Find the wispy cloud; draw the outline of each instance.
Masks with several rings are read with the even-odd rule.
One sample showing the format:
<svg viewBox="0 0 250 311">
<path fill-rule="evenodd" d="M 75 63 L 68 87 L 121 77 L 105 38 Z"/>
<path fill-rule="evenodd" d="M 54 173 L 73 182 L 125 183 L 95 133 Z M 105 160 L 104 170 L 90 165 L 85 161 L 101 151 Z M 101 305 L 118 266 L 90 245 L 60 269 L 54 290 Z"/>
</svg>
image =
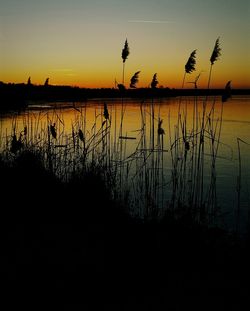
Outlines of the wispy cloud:
<svg viewBox="0 0 250 311">
<path fill-rule="evenodd" d="M 160 24 L 166 24 L 173 23 L 173 21 L 163 20 L 128 20 L 128 23 L 145 23 Z"/>
</svg>

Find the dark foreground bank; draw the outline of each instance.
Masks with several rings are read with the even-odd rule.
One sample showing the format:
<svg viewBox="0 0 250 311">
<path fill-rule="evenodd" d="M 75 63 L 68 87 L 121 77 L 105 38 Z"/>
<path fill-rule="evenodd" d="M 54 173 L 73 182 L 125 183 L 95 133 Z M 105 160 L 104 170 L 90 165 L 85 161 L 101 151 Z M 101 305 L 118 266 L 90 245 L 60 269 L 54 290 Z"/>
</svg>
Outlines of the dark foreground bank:
<svg viewBox="0 0 250 311">
<path fill-rule="evenodd" d="M 169 215 L 160 221 L 143 222 L 128 215 L 125 207 L 111 199 L 110 193 L 97 170 L 91 170 L 83 176 L 79 175 L 73 177 L 69 183 L 63 183 L 46 171 L 37 156 L 27 153 L 18 157 L 12 165 L 0 161 L 1 183 L 1 270 L 2 296 L 10 308 L 14 306 L 36 309 L 40 306 L 45 307 L 65 305 L 72 309 L 97 310 L 180 310 L 248 310 L 250 279 L 249 241 L 240 239 L 217 228 L 208 228 L 195 224 L 187 217 L 176 221 Z"/>
</svg>

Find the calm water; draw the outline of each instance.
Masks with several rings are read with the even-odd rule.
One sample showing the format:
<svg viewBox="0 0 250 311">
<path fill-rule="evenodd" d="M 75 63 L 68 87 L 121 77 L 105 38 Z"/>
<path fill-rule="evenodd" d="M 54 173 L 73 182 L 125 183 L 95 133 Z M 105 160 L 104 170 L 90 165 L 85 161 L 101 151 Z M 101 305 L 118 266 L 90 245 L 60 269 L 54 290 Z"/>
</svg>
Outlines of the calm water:
<svg viewBox="0 0 250 311">
<path fill-rule="evenodd" d="M 136 176 L 135 170 L 139 165 L 139 150 L 142 146 L 141 141 L 143 124 L 146 141 L 143 146 L 149 150 L 152 139 L 152 118 L 151 101 L 146 101 L 141 105 L 141 101 L 125 100 L 122 105 L 121 100 L 105 100 L 98 99 L 83 103 L 40 103 L 31 103 L 28 110 L 19 114 L 13 113 L 9 115 L 1 116 L 1 125 L 0 129 L 1 139 L 0 146 L 1 150 L 8 148 L 14 131 L 18 134 L 27 126 L 29 139 L 38 140 L 47 135 L 47 125 L 56 123 L 57 135 L 57 145 L 64 145 L 69 143 L 69 139 L 72 135 L 72 129 L 82 129 L 87 139 L 91 140 L 92 135 L 107 125 L 101 125 L 105 120 L 103 116 L 103 105 L 105 101 L 107 105 L 111 122 L 110 134 L 108 142 L 115 154 L 119 153 L 120 146 L 117 147 L 121 140 L 118 136 L 125 136 L 131 139 L 122 139 L 122 160 L 127 161 L 127 177 L 134 181 Z M 235 225 L 237 207 L 240 203 L 240 221 L 242 232 L 246 226 L 250 209 L 250 97 L 235 96 L 223 105 L 220 141 L 216 161 L 216 175 L 217 205 L 220 209 L 224 225 L 232 229 Z M 155 137 L 153 143 L 156 150 L 161 149 L 162 153 L 154 156 L 159 167 L 162 171 L 160 179 L 162 184 L 171 184 L 172 159 L 171 154 L 171 146 L 175 140 L 174 135 L 176 135 L 178 110 L 181 102 L 180 113 L 187 116 L 186 127 L 187 136 L 192 135 L 194 106 L 194 98 L 188 97 L 186 98 L 174 98 L 154 101 Z M 215 103 L 215 110 L 211 117 L 216 135 L 220 132 L 220 120 L 222 105 L 219 98 L 210 98 L 207 107 L 207 113 Z M 210 178 L 211 151 L 208 143 L 205 151 L 204 164 L 206 168 L 204 174 L 204 184 L 208 186 Z M 168 201 L 172 191 L 171 187 L 166 187 L 160 197 L 161 205 Z M 201 124 L 203 102 L 200 98 L 197 103 L 197 124 Z M 163 120 L 162 127 L 165 132 L 162 140 L 157 137 L 158 118 Z M 124 110 L 122 133 L 120 129 L 122 106 Z M 240 201 L 237 190 L 240 181 L 241 186 Z M 135 159 L 133 166 L 129 166 L 130 159 Z M 183 159 L 185 153 L 180 151 L 179 157 Z M 112 160 L 117 160 L 116 156 L 111 156 Z M 240 152 L 241 164 L 239 160 L 239 150 Z M 127 189 L 132 185 L 126 184 Z"/>
</svg>

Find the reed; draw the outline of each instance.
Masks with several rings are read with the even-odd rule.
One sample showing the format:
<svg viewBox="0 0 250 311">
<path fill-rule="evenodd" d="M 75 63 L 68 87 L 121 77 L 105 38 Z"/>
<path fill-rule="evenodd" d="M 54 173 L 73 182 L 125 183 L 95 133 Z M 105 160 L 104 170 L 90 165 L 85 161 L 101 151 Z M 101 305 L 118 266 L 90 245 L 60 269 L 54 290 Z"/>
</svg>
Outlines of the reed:
<svg viewBox="0 0 250 311">
<path fill-rule="evenodd" d="M 172 172 L 173 180 L 173 188 L 172 203 L 173 207 L 183 205 L 181 202 L 185 201 L 184 197 L 185 195 L 186 181 L 187 159 L 187 155 L 190 148 L 188 139 L 187 134 L 187 100 L 185 103 L 184 109 L 182 109 L 182 95 L 180 95 L 178 108 L 177 123 L 175 129 L 175 138 L 174 143 L 171 144 L 171 154 L 173 166 L 173 174 Z M 186 76 L 187 74 L 191 74 L 195 70 L 196 60 L 196 49 L 190 55 L 184 67 L 184 74 L 182 82 L 181 89 L 185 88 L 184 87 Z M 184 161 L 179 161 L 181 157 Z"/>
<path fill-rule="evenodd" d="M 139 77 L 140 71 L 139 71 L 135 72 L 135 74 L 131 77 L 130 84 L 130 88 L 136 88 L 136 84 L 139 82 Z"/>
<path fill-rule="evenodd" d="M 127 39 L 125 41 L 124 48 L 122 50 L 122 55 L 121 55 L 123 62 L 122 80 L 123 85 L 125 85 L 125 63 L 130 53 L 129 47 Z"/>
<path fill-rule="evenodd" d="M 202 111 L 198 111 L 198 98 L 194 95 L 193 104 L 192 126 L 187 124 L 187 99 L 182 110 L 182 97 L 179 98 L 179 105 L 178 109 L 177 122 L 174 133 L 174 140 L 172 140 L 172 136 L 169 129 L 171 146 L 172 170 L 172 203 L 173 210 L 181 208 L 183 213 L 191 211 L 192 217 L 199 222 L 211 222 L 215 221 L 217 208 L 216 207 L 216 160 L 220 143 L 223 109 L 223 101 L 227 98 L 230 88 L 228 83 L 221 105 L 219 118 L 215 121 L 215 113 L 216 99 L 214 98 L 209 112 L 207 114 L 208 95 L 203 99 Z M 208 80 L 208 92 L 211 82 L 211 75 L 213 66 L 215 62 L 221 54 L 219 39 L 217 39 L 210 60 L 210 68 Z M 204 169 L 206 153 L 208 153 L 211 160 L 210 164 L 211 168 L 209 189 L 205 194 L 204 175 Z M 191 54 L 185 66 L 185 70 L 182 85 L 182 89 L 185 81 L 186 74 L 193 72 L 195 70 L 196 58 L 196 49 Z M 187 82 L 194 84 L 194 89 L 198 88 L 197 83 L 201 74 L 199 74 L 193 82 Z"/>
<path fill-rule="evenodd" d="M 168 131 L 164 130 L 160 107 L 157 114 L 156 108 L 158 79 L 156 72 L 151 79 L 151 96 L 141 102 L 138 115 L 140 119 L 140 128 L 134 131 L 136 136 L 132 136 L 124 132 L 123 123 L 125 119 L 125 110 L 123 94 L 121 92 L 121 111 L 119 117 L 116 107 L 105 102 L 95 109 L 93 125 L 87 126 L 86 112 L 87 106 L 80 108 L 72 107 L 76 117 L 71 124 L 70 132 L 66 133 L 65 124 L 59 110 L 55 109 L 52 113 L 47 112 L 38 114 L 36 121 L 28 113 L 23 121 L 22 130 L 18 129 L 17 122 L 14 118 L 11 135 L 7 138 L 6 155 L 13 158 L 25 150 L 30 149 L 39 151 L 47 169 L 63 180 L 69 180 L 72 175 L 86 172 L 91 168 L 99 170 L 114 198 L 119 200 L 129 207 L 130 213 L 145 219 L 158 218 L 170 211 L 175 218 L 189 213 L 194 221 L 202 223 L 213 222 L 216 216 L 216 161 L 220 144 L 223 115 L 223 104 L 230 96 L 230 82 L 227 83 L 220 108 L 219 118 L 215 119 L 217 107 L 215 97 L 209 112 L 207 112 L 208 97 L 202 100 L 202 110 L 198 109 L 199 100 L 197 96 L 188 101 L 185 97 L 185 106 L 181 95 L 179 99 L 176 120 L 173 128 L 170 119 L 170 111 L 166 127 Z M 187 75 L 194 72 L 196 63 L 196 49 L 190 55 L 186 63 L 182 83 L 183 89 Z M 217 39 L 210 61 L 210 70 L 208 80 L 208 90 L 211 83 L 212 69 L 220 54 L 219 38 Z M 125 92 L 125 63 L 130 53 L 128 43 L 126 39 L 122 53 L 123 66 L 122 77 L 123 87 Z M 204 175 L 205 157 L 209 158 L 210 172 L 210 184 L 205 194 Z M 140 71 L 136 71 L 130 81 L 130 88 L 135 88 L 139 80 Z M 166 173 L 165 161 L 167 157 L 171 163 L 170 173 Z M 136 143 L 133 151 L 128 152 L 128 145 L 132 140 Z M 192 115 L 189 119 L 187 105 L 192 105 Z M 194 81 L 194 89 L 198 88 L 199 74 Z M 170 198 L 165 195 L 170 192 Z"/>
<path fill-rule="evenodd" d="M 123 63 L 122 76 L 122 84 L 118 84 L 118 87 L 121 93 L 121 107 L 122 107 L 121 111 L 121 115 L 119 133 L 119 141 L 118 139 L 119 145 L 119 152 L 120 172 L 119 180 L 120 189 L 124 188 L 123 187 L 123 177 L 124 173 L 123 168 L 124 170 L 123 161 L 123 156 L 125 152 L 126 149 L 124 145 L 125 145 L 123 139 L 124 135 L 123 134 L 123 122 L 125 114 L 126 109 L 126 105 L 124 105 L 124 99 L 123 95 L 126 90 L 125 83 L 125 64 L 128 57 L 130 53 L 130 51 L 127 39 L 126 39 L 123 47 L 121 56 L 122 58 Z M 120 200 L 122 195 L 122 191 L 120 191 Z"/>
</svg>

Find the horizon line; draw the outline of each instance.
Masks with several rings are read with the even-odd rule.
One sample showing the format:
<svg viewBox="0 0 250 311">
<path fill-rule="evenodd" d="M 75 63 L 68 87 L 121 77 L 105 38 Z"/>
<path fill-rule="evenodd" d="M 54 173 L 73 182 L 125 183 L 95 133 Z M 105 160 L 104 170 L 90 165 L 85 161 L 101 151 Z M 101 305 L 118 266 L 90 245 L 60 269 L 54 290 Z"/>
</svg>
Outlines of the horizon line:
<svg viewBox="0 0 250 311">
<path fill-rule="evenodd" d="M 70 87 L 74 88 L 91 89 L 116 89 L 118 88 L 110 87 L 91 87 L 75 85 L 63 84 L 49 84 L 49 86 L 54 87 Z M 1 84 L 8 85 L 28 85 L 27 82 L 6 82 L 0 81 L 0 86 Z M 163 87 L 159 87 L 156 89 L 161 89 L 178 90 L 182 90 L 182 88 L 178 87 L 161 86 Z M 250 90 L 250 86 L 246 86 L 248 87 L 241 87 L 233 88 L 230 90 Z M 140 86 L 142 87 L 138 87 L 134 90 L 139 89 L 151 89 L 150 87 L 146 86 Z M 223 87 L 213 87 L 215 88 L 211 88 L 211 90 L 221 90 L 226 89 Z M 30 84 L 35 87 L 38 86 L 44 86 L 44 84 L 40 84 L 32 83 Z M 197 89 L 200 90 L 207 90 L 207 88 L 205 87 L 203 88 L 201 87 Z M 183 88 L 184 91 L 185 90 L 195 90 L 192 88 Z M 126 90 L 131 90 L 131 88 L 126 88 Z"/>
</svg>

